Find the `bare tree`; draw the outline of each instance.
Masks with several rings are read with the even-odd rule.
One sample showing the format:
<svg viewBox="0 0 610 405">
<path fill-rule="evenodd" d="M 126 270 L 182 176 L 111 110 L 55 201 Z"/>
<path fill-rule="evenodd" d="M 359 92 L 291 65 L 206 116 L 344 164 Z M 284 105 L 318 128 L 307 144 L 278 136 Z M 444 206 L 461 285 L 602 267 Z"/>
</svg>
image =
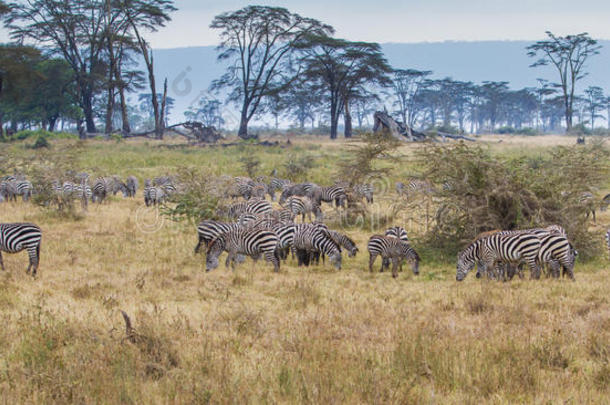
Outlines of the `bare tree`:
<svg viewBox="0 0 610 405">
<path fill-rule="evenodd" d="M 586 61 L 592 56 L 597 55 L 601 46 L 586 33 L 582 33 L 575 35 L 568 35 L 564 37 L 555 35 L 548 30 L 546 33 L 549 39 L 545 40 L 539 41 L 527 47 L 528 52 L 528 56 L 540 58 L 530 67 L 545 66 L 550 65 L 554 66 L 559 74 L 559 81 L 558 85 L 562 91 L 564 103 L 566 126 L 566 132 L 572 130 L 576 83 L 588 74 L 584 70 Z"/>
<path fill-rule="evenodd" d="M 147 69 L 150 89 L 153 96 L 152 102 L 155 124 L 155 134 L 158 138 L 162 138 L 164 129 L 164 109 L 159 107 L 159 100 L 157 96 L 156 84 L 154 72 L 154 62 L 153 53 L 150 45 L 143 36 L 143 31 L 156 32 L 159 28 L 163 27 L 171 20 L 170 13 L 176 11 L 173 0 L 120 0 L 120 8 L 124 14 L 132 34 L 135 36 L 137 47 L 144 60 Z M 165 103 L 166 89 L 165 85 L 164 97 L 161 101 L 161 105 Z"/>
<path fill-rule="evenodd" d="M 232 64 L 224 75 L 213 83 L 212 88 L 218 90 L 222 88 L 230 88 L 229 101 L 241 104 L 240 124 L 238 134 L 242 139 L 248 139 L 248 123 L 257 112 L 264 98 L 272 95 L 285 87 L 296 76 L 291 73 L 290 60 L 295 50 L 294 44 L 307 34 L 329 34 L 333 32 L 332 27 L 310 18 L 304 18 L 281 7 L 249 6 L 236 11 L 223 13 L 215 17 L 210 27 L 220 30 L 221 43 L 218 47 L 218 61 L 230 60 Z"/>
</svg>

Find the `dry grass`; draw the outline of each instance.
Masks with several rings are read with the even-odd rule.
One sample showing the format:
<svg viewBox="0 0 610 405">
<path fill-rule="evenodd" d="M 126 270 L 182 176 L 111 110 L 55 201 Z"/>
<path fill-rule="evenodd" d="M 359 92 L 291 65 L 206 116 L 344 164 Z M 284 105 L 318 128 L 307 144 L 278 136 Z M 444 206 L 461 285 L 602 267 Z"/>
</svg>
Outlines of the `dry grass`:
<svg viewBox="0 0 610 405">
<path fill-rule="evenodd" d="M 455 264 L 423 252 L 422 274 L 416 278 L 407 270 L 394 281 L 388 273 L 368 273 L 365 243 L 371 231 L 348 230 L 362 250 L 355 259 L 345 257 L 343 271 L 333 271 L 329 265 L 304 270 L 295 267 L 292 261 L 276 275 L 268 264 L 247 262 L 233 272 L 222 268 L 205 275 L 203 256 L 193 256 L 196 235 L 191 226 L 164 222 L 156 232 L 155 213 L 144 210 L 140 194 L 137 200 L 112 199 L 111 203 L 92 207 L 80 221 L 67 221 L 25 204 L 0 205 L 0 221 L 34 221 L 44 229 L 41 272 L 35 281 L 25 275 L 27 255 L 4 255 L 8 271 L 0 275 L 0 397 L 6 403 L 479 403 L 607 403 L 610 396 L 610 272 L 604 258 L 576 268 L 576 282 L 550 280 L 503 283 L 477 281 L 472 274 L 462 284 L 455 283 Z M 120 310 L 128 312 L 140 339 L 127 340 Z M 607 223 L 610 218 L 606 213 L 598 222 Z"/>
</svg>

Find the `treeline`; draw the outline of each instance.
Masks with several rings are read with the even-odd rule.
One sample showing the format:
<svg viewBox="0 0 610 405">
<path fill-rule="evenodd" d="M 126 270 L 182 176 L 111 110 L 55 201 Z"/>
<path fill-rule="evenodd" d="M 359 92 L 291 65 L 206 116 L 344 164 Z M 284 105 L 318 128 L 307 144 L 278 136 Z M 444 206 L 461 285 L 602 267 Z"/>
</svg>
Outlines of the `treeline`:
<svg viewBox="0 0 610 405">
<path fill-rule="evenodd" d="M 219 14 L 209 26 L 220 34 L 219 57 L 228 67 L 224 75 L 213 82 L 210 92 L 226 95 L 226 102 L 237 107 L 240 113 L 238 135 L 245 139 L 254 136 L 248 131 L 251 120 L 266 116 L 273 117 L 277 126 L 288 119 L 303 130 L 308 126 L 326 126 L 332 138 L 336 138 L 341 123 L 345 137 L 352 137 L 352 128 L 367 126 L 374 110 L 387 108 L 392 115 L 412 128 L 425 129 L 435 128 L 447 132 L 530 132 L 557 131 L 564 127 L 569 131 L 575 127 L 595 129 L 595 122 L 610 115 L 610 99 L 600 87 L 590 87 L 581 95 L 575 94 L 576 83 L 586 75 L 585 61 L 599 52 L 599 45 L 585 33 L 561 38 L 548 32 L 548 39 L 533 44 L 526 50 L 535 60 L 533 66 L 552 65 L 558 73 L 556 82 L 539 79 L 537 87 L 512 90 L 507 82 L 464 82 L 451 79 L 433 79 L 431 71 L 392 68 L 386 60 L 378 44 L 336 38 L 332 27 L 318 20 L 301 16 L 281 7 L 249 6 L 239 10 Z M 15 43 L 0 46 L 0 128 L 12 130 L 38 127 L 53 131 L 58 125 L 76 127 L 81 135 L 98 132 L 130 134 L 135 130 L 151 130 L 161 138 L 173 101 L 167 94 L 167 82 L 158 87 L 154 73 L 154 54 L 144 36 L 165 26 L 176 8 L 172 0 L 29 0 L 0 5 L 4 23 Z M 184 114 L 187 119 L 218 127 L 223 126 L 223 102 L 213 95 L 204 97 Z M 40 49 L 22 45 L 33 42 L 40 44 Z M 137 102 L 129 101 L 137 93 Z"/>
</svg>

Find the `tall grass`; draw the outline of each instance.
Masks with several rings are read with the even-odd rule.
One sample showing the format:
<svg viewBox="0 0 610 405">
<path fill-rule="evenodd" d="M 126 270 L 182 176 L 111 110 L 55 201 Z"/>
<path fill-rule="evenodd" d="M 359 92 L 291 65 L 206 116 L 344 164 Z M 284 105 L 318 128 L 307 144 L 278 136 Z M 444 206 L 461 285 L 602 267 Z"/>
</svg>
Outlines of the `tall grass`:
<svg viewBox="0 0 610 405">
<path fill-rule="evenodd" d="M 0 398 L 7 403 L 447 403 L 607 403 L 610 365 L 610 273 L 605 257 L 576 265 L 576 282 L 549 280 L 516 280 L 510 283 L 481 282 L 472 277 L 457 285 L 454 258 L 419 243 L 421 235 L 412 233 L 413 244 L 423 257 L 420 276 L 404 271 L 396 281 L 386 273 L 369 273 L 365 244 L 372 231 L 350 226 L 347 231 L 361 248 L 356 258 L 345 258 L 341 272 L 323 265 L 303 270 L 290 259 L 278 275 L 264 261 L 243 263 L 235 272 L 221 268 L 206 275 L 202 256 L 192 255 L 197 233 L 189 224 L 166 221 L 158 225 L 155 211 L 143 210 L 142 194 L 135 201 L 112 197 L 107 205 L 93 206 L 77 221 L 53 215 L 48 210 L 22 203 L 0 205 L 0 222 L 35 221 L 44 229 L 40 275 L 35 281 L 25 274 L 27 255 L 3 255 L 7 271 L 0 276 Z M 241 147 L 199 149 L 161 148 L 155 143 L 140 142 L 115 144 L 95 141 L 85 143 L 79 161 L 83 168 L 94 167 L 101 173 L 134 174 L 142 179 L 181 167 L 200 166 L 218 173 L 241 175 L 239 163 Z M 311 156 L 317 162 L 310 175 L 314 181 L 328 181 L 338 157 L 346 154 L 342 143 L 319 146 L 297 141 L 290 150 L 257 148 L 261 172 L 266 173 L 286 160 L 288 152 Z M 120 309 L 129 314 L 138 338 L 128 339 Z M 31 150 L 10 144 L 12 157 L 26 160 Z M 391 174 L 397 178 L 418 169 L 407 164 Z M 70 141 L 54 141 L 52 148 L 58 152 Z M 417 145 L 402 149 L 408 157 L 417 152 Z M 610 218 L 605 212 L 597 222 L 606 223 Z M 591 225 L 601 236 L 602 226 Z"/>
</svg>

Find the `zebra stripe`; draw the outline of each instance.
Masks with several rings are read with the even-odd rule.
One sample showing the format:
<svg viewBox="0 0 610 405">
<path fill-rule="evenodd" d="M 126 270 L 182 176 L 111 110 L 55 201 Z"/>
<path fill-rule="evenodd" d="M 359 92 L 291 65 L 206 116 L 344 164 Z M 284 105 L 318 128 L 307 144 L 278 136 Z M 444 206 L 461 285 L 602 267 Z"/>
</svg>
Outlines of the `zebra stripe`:
<svg viewBox="0 0 610 405">
<path fill-rule="evenodd" d="M 477 262 L 482 262 L 487 269 L 495 268 L 497 262 L 502 262 L 516 264 L 523 260 L 530 266 L 532 278 L 539 278 L 539 268 L 537 264 L 538 255 L 541 247 L 541 242 L 539 237 L 530 233 L 521 233 L 506 235 L 500 233 L 496 233 L 485 238 L 479 239 L 472 243 L 458 255 L 458 260 L 456 276 L 456 281 L 462 281 Z"/>
<path fill-rule="evenodd" d="M 0 269 L 5 270 L 1 252 L 12 253 L 16 253 L 26 249 L 29 256 L 29 265 L 25 273 L 32 271 L 32 275 L 35 276 L 37 272 L 39 264 L 41 239 L 42 239 L 42 231 L 37 225 L 29 223 L 13 223 L 9 224 L 0 224 Z"/>
<path fill-rule="evenodd" d="M 379 235 L 374 235 L 370 237 L 367 245 L 367 249 L 369 253 L 369 271 L 372 272 L 374 262 L 377 256 L 381 255 L 382 259 L 390 259 L 392 262 L 392 277 L 397 278 L 397 270 L 399 262 L 405 259 L 411 262 L 412 270 L 415 275 L 419 275 L 419 266 L 420 258 L 416 251 L 406 242 L 394 237 Z M 382 263 L 381 272 L 384 269 Z"/>
<path fill-rule="evenodd" d="M 314 189 L 310 192 L 310 197 L 314 202 L 315 204 L 319 205 L 323 202 L 332 203 L 334 202 L 336 207 L 345 207 L 345 203 L 347 199 L 347 195 L 344 188 L 340 186 L 332 186 L 328 187 L 318 187 Z"/>
<path fill-rule="evenodd" d="M 127 194 L 128 197 L 135 197 L 137 191 L 139 186 L 137 178 L 133 176 L 129 176 L 126 180 L 126 184 Z"/>
<path fill-rule="evenodd" d="M 208 248 L 206 260 L 206 271 L 210 271 L 218 267 L 218 258 L 222 252 L 226 250 L 228 254 L 225 264 L 227 268 L 231 262 L 234 269 L 234 263 L 233 259 L 237 254 L 247 255 L 257 259 L 262 253 L 266 260 L 270 262 L 274 265 L 274 271 L 279 273 L 280 265 L 277 250 L 279 239 L 275 232 L 268 230 L 237 227 L 221 234 L 211 242 Z"/>
<path fill-rule="evenodd" d="M 294 217 L 301 215 L 302 219 L 304 223 L 306 214 L 310 222 L 312 221 L 312 212 L 315 216 L 316 221 L 321 222 L 323 219 L 323 214 L 319 204 L 317 204 L 308 197 L 304 197 L 292 196 L 287 199 L 284 204 Z"/>
<path fill-rule="evenodd" d="M 295 234 L 293 243 L 293 247 L 297 253 L 298 265 L 303 265 L 308 266 L 311 260 L 311 254 L 317 252 L 328 256 L 336 269 L 340 270 L 342 261 L 341 252 L 341 248 L 331 236 L 329 231 L 325 224 L 297 224 L 295 227 Z"/>
<path fill-rule="evenodd" d="M 229 218 L 235 220 L 239 218 L 243 214 L 262 214 L 271 213 L 273 210 L 271 203 L 265 200 L 253 199 L 247 200 L 249 201 L 234 204 L 228 207 L 225 215 Z"/>
</svg>

